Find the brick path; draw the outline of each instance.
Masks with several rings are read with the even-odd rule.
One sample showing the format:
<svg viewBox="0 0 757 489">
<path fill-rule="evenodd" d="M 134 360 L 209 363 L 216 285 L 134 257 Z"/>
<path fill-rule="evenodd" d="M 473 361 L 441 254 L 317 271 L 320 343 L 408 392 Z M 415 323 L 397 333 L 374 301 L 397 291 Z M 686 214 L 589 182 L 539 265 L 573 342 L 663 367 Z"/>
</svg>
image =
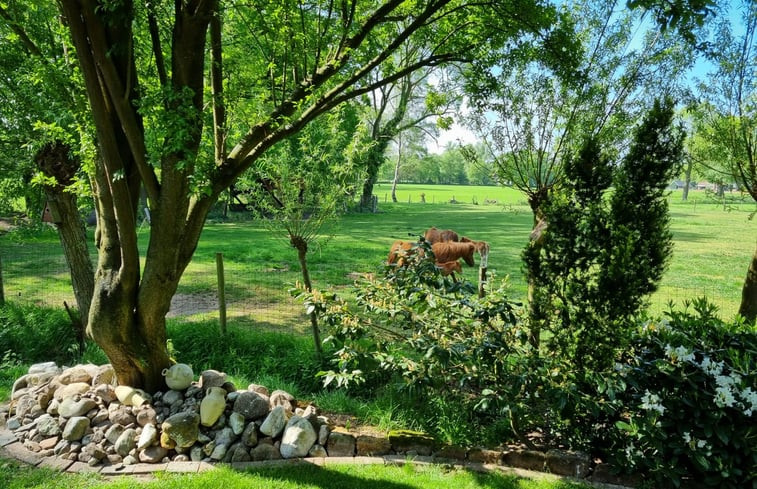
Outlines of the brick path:
<svg viewBox="0 0 757 489">
<path fill-rule="evenodd" d="M 434 457 L 420 456 L 410 458 L 405 455 L 387 455 L 374 457 L 357 456 L 353 457 L 329 457 L 232 463 L 226 465 L 235 470 L 244 471 L 253 470 L 257 467 L 288 466 L 299 464 L 312 464 L 320 466 L 353 464 L 366 465 L 371 464 L 394 465 L 402 466 L 409 462 L 415 465 L 443 464 L 447 466 L 481 472 L 498 471 L 505 474 L 531 479 L 582 482 L 588 486 L 604 489 L 629 489 L 625 486 L 576 479 L 557 475 L 494 464 L 475 463 Z M 106 477 L 121 476 L 149 477 L 157 472 L 180 473 L 197 473 L 215 469 L 215 464 L 203 462 L 173 462 L 153 464 L 140 463 L 131 465 L 122 464 L 89 466 L 85 463 L 67 460 L 56 457 L 43 457 L 23 446 L 10 431 L 0 428 L 0 458 L 14 459 L 33 466 L 71 473 L 85 472 L 96 473 Z"/>
</svg>

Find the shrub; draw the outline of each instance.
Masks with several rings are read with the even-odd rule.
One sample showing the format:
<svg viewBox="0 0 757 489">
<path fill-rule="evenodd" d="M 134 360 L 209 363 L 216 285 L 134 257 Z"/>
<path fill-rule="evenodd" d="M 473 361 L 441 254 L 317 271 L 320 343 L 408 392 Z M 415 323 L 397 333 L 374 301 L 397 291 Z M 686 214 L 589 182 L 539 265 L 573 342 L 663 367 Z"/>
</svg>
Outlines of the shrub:
<svg viewBox="0 0 757 489">
<path fill-rule="evenodd" d="M 757 482 L 757 426 L 753 420 L 757 409 L 757 331 L 739 320 L 730 323 L 724 322 L 717 317 L 715 307 L 701 299 L 687 305 L 682 312 L 668 312 L 669 320 L 645 323 L 633 341 L 630 355 L 622 367 L 629 388 L 622 394 L 627 419 L 618 423 L 624 435 L 615 460 L 617 465 L 646 473 L 658 483 L 666 482 L 678 488 L 686 478 L 707 487 L 734 488 L 754 487 Z"/>
</svg>

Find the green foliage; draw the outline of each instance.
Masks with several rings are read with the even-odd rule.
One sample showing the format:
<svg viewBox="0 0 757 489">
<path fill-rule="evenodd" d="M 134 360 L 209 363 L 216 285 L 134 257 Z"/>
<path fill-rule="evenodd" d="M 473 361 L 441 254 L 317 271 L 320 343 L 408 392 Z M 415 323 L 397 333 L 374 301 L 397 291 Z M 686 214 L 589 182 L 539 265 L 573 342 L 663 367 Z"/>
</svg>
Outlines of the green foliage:
<svg viewBox="0 0 757 489">
<path fill-rule="evenodd" d="M 539 302 L 543 311 L 552 311 L 547 328 L 551 334 L 547 347 L 551 352 L 573 360 L 577 368 L 603 372 L 608 370 L 628 342 L 632 318 L 639 313 L 649 295 L 656 290 L 670 257 L 672 245 L 665 187 L 677 170 L 681 156 L 682 138 L 672 127 L 672 101 L 657 103 L 635 132 L 633 144 L 617 169 L 613 171 L 611 160 L 602 154 L 597 142 L 589 139 L 578 156 L 566 163 L 567 184 L 565 192 L 555 195 L 544 209 L 545 219 L 548 224 L 541 246 L 529 246 L 524 253 L 524 259 L 536 282 L 535 301 Z"/>
<path fill-rule="evenodd" d="M 690 303 L 681 311 L 669 311 L 667 320 L 645 323 L 636 334 L 627 357 L 619 368 L 628 387 L 622 396 L 625 419 L 617 424 L 624 433 L 615 460 L 617 466 L 646 473 L 658 484 L 671 484 L 675 487 L 686 486 L 687 481 L 697 481 L 702 487 L 733 488 L 753 487 L 757 480 L 757 430 L 754 419 L 757 408 L 757 330 L 739 321 L 725 322 L 716 316 L 714 307 L 701 298 Z"/>
<path fill-rule="evenodd" d="M 36 362 L 55 361 L 62 364 L 71 362 L 78 354 L 78 347 L 76 334 L 69 318 L 63 309 L 41 308 L 34 306 L 19 305 L 7 301 L 0 309 L 0 355 L 4 355 L 8 352 L 12 352 L 15 358 L 21 359 L 25 362 Z"/>
<path fill-rule="evenodd" d="M 218 334 L 218 324 L 214 321 L 190 323 L 169 322 L 167 330 L 175 357 L 179 362 L 190 364 L 196 373 L 208 368 L 223 371 L 248 383 L 252 382 L 259 383 L 264 379 L 279 380 L 284 384 L 296 386 L 306 392 L 313 392 L 318 384 L 314 377 L 320 367 L 312 350 L 312 343 L 305 338 L 282 334 L 257 332 L 253 334 L 243 328 L 230 328 L 225 335 Z M 266 386 L 275 389 L 278 385 Z"/>
</svg>

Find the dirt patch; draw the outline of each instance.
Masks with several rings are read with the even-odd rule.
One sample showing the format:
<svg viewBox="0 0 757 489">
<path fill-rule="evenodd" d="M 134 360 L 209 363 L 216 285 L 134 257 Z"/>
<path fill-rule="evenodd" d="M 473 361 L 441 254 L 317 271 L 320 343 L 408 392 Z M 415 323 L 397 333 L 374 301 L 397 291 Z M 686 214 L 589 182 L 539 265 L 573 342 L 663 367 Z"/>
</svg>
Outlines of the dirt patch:
<svg viewBox="0 0 757 489">
<path fill-rule="evenodd" d="M 213 294 L 208 293 L 198 294 L 184 294 L 178 293 L 173 296 L 170 309 L 166 317 L 190 316 L 197 314 L 208 313 L 218 311 L 218 302 L 217 297 Z"/>
</svg>

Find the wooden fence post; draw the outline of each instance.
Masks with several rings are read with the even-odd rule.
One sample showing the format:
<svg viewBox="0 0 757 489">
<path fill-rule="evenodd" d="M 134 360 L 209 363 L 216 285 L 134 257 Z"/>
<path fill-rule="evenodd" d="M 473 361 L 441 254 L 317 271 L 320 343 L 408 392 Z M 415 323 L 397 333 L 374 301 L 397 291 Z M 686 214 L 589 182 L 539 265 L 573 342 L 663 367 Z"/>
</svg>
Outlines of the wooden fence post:
<svg viewBox="0 0 757 489">
<path fill-rule="evenodd" d="M 225 289 L 225 282 L 223 260 L 223 254 L 219 252 L 216 255 L 217 276 L 218 288 L 219 316 L 221 333 L 225 335 L 227 331 Z"/>
<path fill-rule="evenodd" d="M 485 296 L 485 285 L 487 281 L 488 251 L 488 249 L 486 252 L 481 254 L 481 258 L 479 271 L 478 282 L 478 294 L 481 299 Z"/>
</svg>

